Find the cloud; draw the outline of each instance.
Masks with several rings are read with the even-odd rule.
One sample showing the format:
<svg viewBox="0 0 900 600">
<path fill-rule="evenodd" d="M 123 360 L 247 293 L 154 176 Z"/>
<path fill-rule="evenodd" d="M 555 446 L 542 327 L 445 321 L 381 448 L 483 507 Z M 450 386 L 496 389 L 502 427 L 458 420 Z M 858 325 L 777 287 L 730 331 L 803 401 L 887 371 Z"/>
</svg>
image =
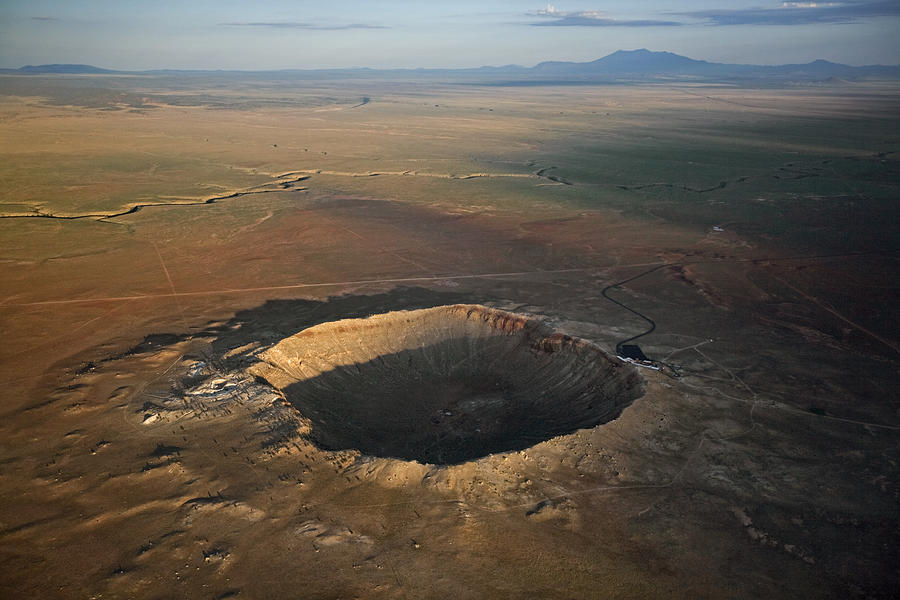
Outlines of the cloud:
<svg viewBox="0 0 900 600">
<path fill-rule="evenodd" d="M 675 21 L 647 20 L 619 20 L 615 19 L 589 16 L 577 13 L 574 13 L 557 19 L 553 21 L 531 23 L 532 26 L 574 26 L 597 27 L 646 27 L 669 26 L 678 26 L 683 24 Z"/>
<path fill-rule="evenodd" d="M 836 2 L 784 2 L 772 8 L 758 7 L 742 9 L 693 11 L 672 14 L 699 19 L 709 24 L 718 26 L 739 25 L 792 25 L 852 23 L 864 18 L 900 16 L 900 3 L 895 0 L 845 0 Z"/>
<path fill-rule="evenodd" d="M 325 25 L 301 22 L 230 22 L 228 23 L 220 23 L 219 26 L 240 27 L 247 27 L 285 29 L 313 30 L 322 31 L 334 31 L 358 29 L 388 29 L 384 26 L 355 23 L 354 24 L 332 25 Z"/>
<path fill-rule="evenodd" d="M 740 25 L 793 25 L 854 23 L 867 18 L 900 16 L 900 0 L 839 0 L 835 1 L 786 1 L 760 6 L 737 9 L 717 9 L 683 12 L 666 12 L 668 16 L 687 18 L 704 24 L 717 26 Z M 541 19 L 529 25 L 555 27 L 566 26 L 589 27 L 653 27 L 686 25 L 684 21 L 650 19 L 632 20 L 618 20 L 601 11 L 589 11 L 567 12 L 558 9 L 549 3 L 546 8 L 528 14 Z"/>
<path fill-rule="evenodd" d="M 551 4 L 545 8 L 529 15 L 547 19 L 542 21 L 531 23 L 532 26 L 545 26 L 554 27 L 565 26 L 588 27 L 645 27 L 668 26 L 677 26 L 683 24 L 675 21 L 653 20 L 620 20 L 609 17 L 604 11 L 590 11 L 568 12 L 561 11 Z"/>
<path fill-rule="evenodd" d="M 60 21 L 61 19 L 55 17 L 39 16 L 34 16 L 30 19 L 36 21 Z"/>
</svg>

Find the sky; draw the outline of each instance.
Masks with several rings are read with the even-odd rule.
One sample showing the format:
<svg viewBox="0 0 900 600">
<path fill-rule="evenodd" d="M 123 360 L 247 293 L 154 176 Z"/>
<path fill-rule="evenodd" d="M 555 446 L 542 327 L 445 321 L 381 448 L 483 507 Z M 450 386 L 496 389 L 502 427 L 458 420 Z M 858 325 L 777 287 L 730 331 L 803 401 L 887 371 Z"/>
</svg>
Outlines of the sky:
<svg viewBox="0 0 900 600">
<path fill-rule="evenodd" d="M 830 2 L 789 2 L 766 0 L 585 0 L 559 0 L 551 4 L 518 0 L 328 0 L 196 0 L 0 0 L 0 67 L 14 68 L 30 64 L 76 63 L 123 70 L 161 69 L 305 69 L 359 67 L 384 68 L 447 68 L 515 64 L 530 66 L 545 60 L 590 61 L 620 49 L 668 51 L 707 61 L 752 64 L 805 63 L 819 58 L 852 65 L 900 63 L 900 0 L 846 0 Z"/>
</svg>

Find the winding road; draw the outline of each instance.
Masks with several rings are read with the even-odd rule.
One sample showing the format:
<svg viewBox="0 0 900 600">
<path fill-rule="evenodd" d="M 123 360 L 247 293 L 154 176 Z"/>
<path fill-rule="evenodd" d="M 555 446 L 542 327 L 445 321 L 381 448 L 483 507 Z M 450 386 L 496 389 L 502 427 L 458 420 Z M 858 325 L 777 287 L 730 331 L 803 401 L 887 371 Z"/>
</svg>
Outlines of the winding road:
<svg viewBox="0 0 900 600">
<path fill-rule="evenodd" d="M 648 329 L 637 335 L 621 341 L 616 344 L 616 354 L 622 356 L 622 346 L 627 343 L 635 340 L 651 333 L 656 329 L 656 323 L 649 317 L 639 312 L 617 300 L 611 297 L 608 292 L 612 289 L 633 281 L 670 265 L 669 263 L 664 263 L 624 280 L 611 284 L 603 289 L 601 293 L 603 297 L 637 316 L 647 322 L 650 326 Z"/>
</svg>

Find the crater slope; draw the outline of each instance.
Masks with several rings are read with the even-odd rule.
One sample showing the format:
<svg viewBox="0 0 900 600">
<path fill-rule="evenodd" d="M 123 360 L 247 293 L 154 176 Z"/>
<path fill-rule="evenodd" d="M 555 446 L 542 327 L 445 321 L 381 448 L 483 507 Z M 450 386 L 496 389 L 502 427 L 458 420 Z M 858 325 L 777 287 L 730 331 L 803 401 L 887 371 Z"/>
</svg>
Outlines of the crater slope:
<svg viewBox="0 0 900 600">
<path fill-rule="evenodd" d="M 365 454 L 435 464 L 457 464 L 495 453 L 521 450 L 550 438 L 608 422 L 643 393 L 642 381 L 634 368 L 610 356 L 591 343 L 559 333 L 539 321 L 516 314 L 476 305 L 451 305 L 419 310 L 391 312 L 362 319 L 348 319 L 317 325 L 287 338 L 260 355 L 263 360 L 250 370 L 284 392 L 286 399 L 310 422 L 312 439 L 321 447 L 332 450 L 356 449 Z"/>
</svg>

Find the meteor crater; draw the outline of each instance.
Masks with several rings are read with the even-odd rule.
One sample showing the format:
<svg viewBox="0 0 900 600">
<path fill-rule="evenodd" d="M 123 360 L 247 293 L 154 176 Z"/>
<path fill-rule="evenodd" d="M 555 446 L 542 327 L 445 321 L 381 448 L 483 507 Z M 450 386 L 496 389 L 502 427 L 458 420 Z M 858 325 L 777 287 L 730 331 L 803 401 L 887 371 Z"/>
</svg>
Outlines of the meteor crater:
<svg viewBox="0 0 900 600">
<path fill-rule="evenodd" d="M 286 398 L 310 423 L 310 435 L 318 446 L 331 450 L 355 449 L 365 454 L 431 464 L 459 464 L 492 454 L 525 449 L 552 437 L 603 424 L 618 417 L 624 408 L 643 394 L 643 382 L 634 368 L 610 356 L 592 343 L 560 333 L 535 319 L 478 305 L 451 305 L 419 310 L 390 312 L 362 319 L 349 319 L 319 324 L 283 340 L 262 354 L 263 361 L 250 370 L 284 392 Z"/>
</svg>

